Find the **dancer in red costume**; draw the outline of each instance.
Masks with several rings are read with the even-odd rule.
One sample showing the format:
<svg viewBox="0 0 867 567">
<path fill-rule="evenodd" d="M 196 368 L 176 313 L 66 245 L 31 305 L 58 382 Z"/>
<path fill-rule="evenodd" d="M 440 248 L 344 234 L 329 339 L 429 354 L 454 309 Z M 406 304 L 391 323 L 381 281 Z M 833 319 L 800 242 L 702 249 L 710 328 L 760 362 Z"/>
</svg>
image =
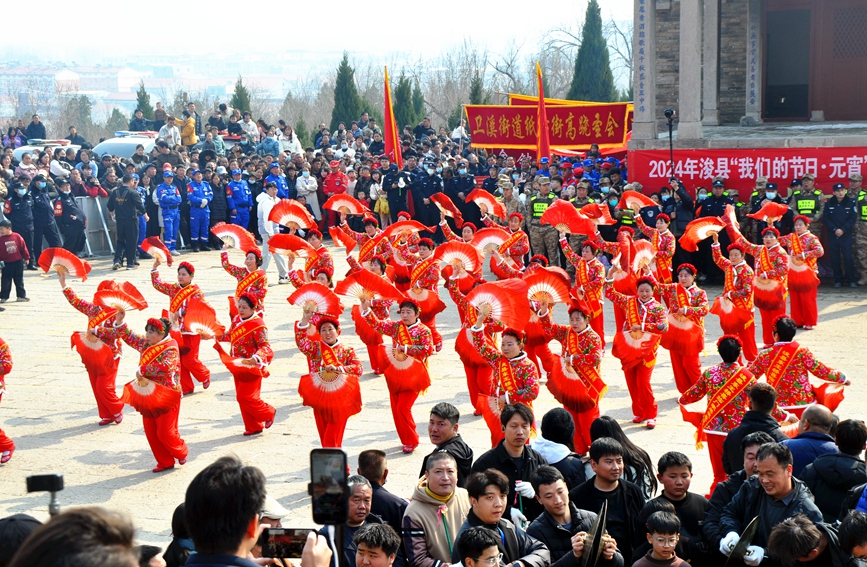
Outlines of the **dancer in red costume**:
<svg viewBox="0 0 867 567">
<path fill-rule="evenodd" d="M 795 233 L 780 237 L 780 244 L 789 251 L 788 287 L 790 294 L 791 315 L 797 326 L 810 330 L 818 324 L 817 289 L 820 283 L 818 276 L 818 259 L 824 255 L 824 249 L 818 237 L 809 231 L 810 221 L 806 216 L 799 215 L 794 218 L 794 225 Z"/>
<path fill-rule="evenodd" d="M 107 341 L 120 338 L 133 348 L 141 353 L 136 379 L 125 386 L 123 399 L 141 413 L 146 437 L 158 465 L 153 469 L 155 473 L 174 468 L 176 459 L 180 465 L 185 464 L 188 456 L 188 447 L 178 433 L 178 420 L 181 396 L 178 380 L 178 368 L 180 363 L 179 346 L 169 333 L 171 325 L 167 318 L 149 319 L 145 328 L 146 332 L 144 337 L 131 331 L 123 321 L 123 311 L 116 316 L 119 326 L 111 328 L 101 327 L 89 329 L 88 333 Z"/>
<path fill-rule="evenodd" d="M 521 271 L 524 266 L 524 256 L 530 252 L 530 245 L 528 235 L 521 228 L 524 218 L 519 212 L 512 212 L 508 218 L 508 228 L 510 236 L 499 248 L 498 252 L 509 260 L 505 261 L 513 270 Z M 499 279 L 508 279 L 512 276 L 502 270 L 502 263 L 492 256 L 490 263 L 491 271 Z M 498 226 L 489 216 L 485 215 L 482 219 L 483 223 L 489 227 Z"/>
<path fill-rule="evenodd" d="M 460 265 L 455 266 L 458 271 L 450 275 L 457 280 L 460 291 L 465 294 L 469 293 L 475 286 L 479 282 L 484 282 L 482 271 L 482 263 L 480 263 L 478 269 L 472 273 L 468 272 Z M 445 215 L 441 213 L 441 219 L 440 226 L 447 241 L 452 242 L 459 242 L 471 244 L 476 232 L 476 228 L 474 224 L 468 221 L 464 222 L 461 226 L 461 235 L 459 236 L 452 232 L 445 219 Z"/>
<path fill-rule="evenodd" d="M 428 238 L 421 238 L 419 241 L 417 254 L 412 253 L 406 245 L 399 243 L 396 249 L 396 256 L 400 255 L 410 268 L 410 283 L 408 297 L 419 304 L 421 311 L 421 321 L 431 332 L 436 353 L 442 349 L 442 337 L 436 328 L 436 315 L 444 309 L 445 305 L 439 300 L 437 291 L 440 276 L 438 262 L 432 257 L 436 245 Z"/>
<path fill-rule="evenodd" d="M 660 344 L 669 351 L 677 389 L 681 394 L 692 387 L 698 380 L 701 374 L 700 354 L 704 348 L 704 318 L 709 312 L 707 294 L 695 284 L 696 268 L 690 264 L 681 264 L 677 270 L 678 283 L 657 283 L 657 289 L 669 311 L 667 317 L 669 325 L 668 330 L 662 337 Z M 653 278 L 653 274 L 648 271 L 648 275 Z"/>
<path fill-rule="evenodd" d="M 721 252 L 717 234 L 713 234 L 712 254 L 714 262 L 724 273 L 724 287 L 722 295 L 716 299 L 711 312 L 719 316 L 721 327 L 724 333 L 738 336 L 741 342 L 743 355 L 747 362 L 752 362 L 756 358 L 758 351 L 755 339 L 755 330 L 753 296 L 754 271 L 745 261 L 745 251 L 741 245 L 734 243 L 728 246 L 729 258 L 725 258 Z"/>
<path fill-rule="evenodd" d="M 311 324 L 312 308 L 305 307 L 301 321 L 295 324 L 295 338 L 297 346 L 308 359 L 311 372 L 301 377 L 298 389 L 304 405 L 312 407 L 322 447 L 331 448 L 341 448 L 347 421 L 350 416 L 360 413 L 362 406 L 360 388 L 358 379 L 364 370 L 353 348 L 344 345 L 339 341 L 340 330 L 338 320 L 329 316 L 321 316 L 318 321 L 318 333 L 321 340 L 315 341 L 310 338 L 306 328 Z"/>
<path fill-rule="evenodd" d="M 658 282 L 666 284 L 672 283 L 672 261 L 676 247 L 676 239 L 669 229 L 671 219 L 666 213 L 656 215 L 656 227 L 652 228 L 645 224 L 640 214 L 640 206 L 636 202 L 633 206 L 634 216 L 640 231 L 649 237 L 656 254 L 652 267 L 654 275 Z"/>
<path fill-rule="evenodd" d="M 160 278 L 158 271 L 160 260 L 156 257 L 151 273 L 151 279 L 154 289 L 170 297 L 170 301 L 168 313 L 169 319 L 172 323 L 172 329 L 180 331 L 180 382 L 183 396 L 194 392 L 193 378 L 200 382 L 205 390 L 210 387 L 210 371 L 199 359 L 200 336 L 184 326 L 184 315 L 188 301 L 195 298 L 203 299 L 204 295 L 198 286 L 192 283 L 195 272 L 195 268 L 188 262 L 181 262 L 177 270 L 177 284 L 164 283 Z"/>
<path fill-rule="evenodd" d="M 308 257 L 303 270 L 307 278 L 314 278 L 316 273 L 320 271 L 324 271 L 328 274 L 329 278 L 333 277 L 334 271 L 334 267 L 333 260 L 328 249 L 322 244 L 322 233 L 317 229 L 309 229 L 306 234 L 306 240 L 318 254 Z"/>
<path fill-rule="evenodd" d="M 5 377 L 11 372 L 13 364 L 12 359 L 11 352 L 7 343 L 0 337 L 0 400 L 2 400 L 2 395 L 6 392 L 5 387 Z M 11 438 L 8 437 L 2 429 L 0 429 L 0 464 L 8 462 L 11 459 L 15 449 L 15 445 Z"/>
<path fill-rule="evenodd" d="M 773 344 L 773 323 L 777 317 L 785 316 L 786 306 L 786 298 L 788 294 L 787 283 L 789 261 L 787 253 L 779 244 L 779 231 L 772 226 L 762 230 L 763 245 L 754 245 L 741 236 L 735 242 L 744 248 L 745 253 L 753 256 L 755 261 L 755 278 L 753 284 L 755 305 L 759 308 L 762 324 L 763 343 L 766 347 Z M 723 217 L 727 222 L 731 222 L 727 217 Z"/>
<path fill-rule="evenodd" d="M 351 312 L 351 317 L 356 326 L 356 334 L 367 347 L 369 360 L 371 368 L 375 375 L 381 375 L 388 362 L 382 335 L 375 330 L 361 315 L 361 311 L 359 305 L 353 305 Z M 392 299 L 378 299 L 371 300 L 371 308 L 378 319 L 388 319 L 391 306 L 395 303 Z M 387 280 L 385 259 L 380 256 L 375 256 L 368 262 L 370 271 L 374 274 Z M 364 269 L 353 256 L 347 256 L 347 262 L 351 268 L 350 273 Z"/>
<path fill-rule="evenodd" d="M 601 235 L 598 231 L 595 236 L 595 242 L 599 249 L 615 258 L 622 252 L 622 248 L 625 248 L 633 240 L 634 230 L 627 226 L 621 226 L 617 232 L 617 242 L 608 242 L 602 239 Z M 636 281 L 639 275 L 632 272 L 631 264 L 626 270 L 618 270 L 614 272 L 613 288 L 622 295 L 633 296 L 636 294 Z M 614 306 L 615 324 L 615 329 L 618 331 L 623 328 L 625 318 L 625 312 L 616 302 Z"/>
<path fill-rule="evenodd" d="M 817 402 L 835 411 L 843 397 L 842 389 L 833 384 L 850 385 L 850 380 L 842 372 L 834 370 L 816 359 L 810 350 L 794 341 L 797 327 L 792 319 L 783 315 L 773 322 L 773 345 L 760 353 L 756 359 L 749 366 L 749 370 L 757 377 L 765 375 L 767 382 L 777 390 L 777 406 L 800 417 L 806 407 Z M 822 380 L 830 383 L 814 388 L 810 382 L 808 373 Z"/>
<path fill-rule="evenodd" d="M 601 377 L 600 368 L 604 347 L 601 339 L 589 323 L 591 309 L 586 302 L 579 300 L 569 305 L 569 325 L 552 324 L 549 307 L 545 307 L 538 315 L 542 325 L 549 337 L 561 343 L 563 350 L 547 383 L 548 388 L 554 396 L 572 416 L 575 424 L 575 431 L 573 439 L 575 451 L 580 454 L 586 454 L 592 441 L 590 434 L 590 427 L 594 420 L 600 416 L 599 402 L 608 389 Z"/>
<path fill-rule="evenodd" d="M 85 333 L 85 338 L 76 332 L 71 340 L 80 354 L 88 374 L 100 417 L 99 425 L 104 426 L 113 423 L 121 423 L 123 416 L 122 412 L 124 404 L 116 394 L 116 378 L 121 355 L 121 344 L 120 340 L 102 341 Z M 102 326 L 110 327 L 114 326 L 115 318 L 112 311 L 99 306 L 78 297 L 72 289 L 66 285 L 66 273 L 57 272 L 64 296 L 73 307 L 88 317 L 88 330 Z M 110 280 L 99 283 L 98 290 L 105 289 L 116 283 Z M 86 340 L 91 344 L 84 344 Z"/>
<path fill-rule="evenodd" d="M 597 246 L 593 241 L 587 240 L 581 244 L 581 256 L 579 257 L 568 243 L 565 232 L 560 232 L 560 244 L 566 258 L 575 268 L 575 285 L 572 290 L 573 295 L 586 303 L 590 311 L 590 325 L 599 337 L 604 348 L 606 344 L 605 338 L 602 293 L 605 277 L 605 270 L 603 265 L 596 257 Z"/>
<path fill-rule="evenodd" d="M 398 230 L 392 234 L 390 245 L 392 252 L 390 259 L 391 265 L 394 271 L 394 284 L 400 291 L 405 292 L 409 289 L 411 276 L 411 267 L 403 258 L 401 254 L 395 253 L 398 243 L 402 243 L 407 250 L 413 253 L 418 253 L 418 245 L 421 239 L 418 233 L 408 230 Z M 402 211 L 397 214 L 397 222 L 412 220 L 408 212 Z"/>
<path fill-rule="evenodd" d="M 273 358 L 273 352 L 268 339 L 267 328 L 255 309 L 259 300 L 255 295 L 244 293 L 237 299 L 238 315 L 233 318 L 231 326 L 228 332 L 215 338 L 217 342 L 231 342 L 231 352 L 228 356 L 219 344 L 215 344 L 215 349 L 220 353 L 221 359 L 233 375 L 238 403 L 245 428 L 244 435 L 248 436 L 257 434 L 270 427 L 274 422 L 275 409 L 260 398 L 262 379 L 269 375 L 266 368 Z"/>
<path fill-rule="evenodd" d="M 665 307 L 654 299 L 655 284 L 650 278 L 639 278 L 636 283 L 637 295 L 631 296 L 623 294 L 615 290 L 612 285 L 619 267 L 615 264 L 611 269 L 605 282 L 605 296 L 625 312 L 624 326 L 616 333 L 611 354 L 620 360 L 632 401 L 633 423 L 640 423 L 646 420 L 646 426 L 651 429 L 655 427 L 658 409 L 650 382 L 653 369 L 656 363 L 656 354 L 661 337 L 668 329 Z"/>
<path fill-rule="evenodd" d="M 385 348 L 389 364 L 383 369 L 389 390 L 393 419 L 405 453 L 412 453 L 418 445 L 418 436 L 414 419 L 412 415 L 412 408 L 419 394 L 427 389 L 431 383 L 427 368 L 427 360 L 434 352 L 431 330 L 419 321 L 419 309 L 417 304 L 410 300 L 402 301 L 399 306 L 400 321 L 380 320 L 372 312 L 369 301 L 362 299 L 360 307 L 362 315 L 377 332 L 392 337 L 393 343 L 391 349 Z"/>
<path fill-rule="evenodd" d="M 477 322 L 477 310 L 466 301 L 466 297 L 459 287 L 458 280 L 451 275 L 451 267 L 447 266 L 443 271 L 445 285 L 457 307 L 462 325 L 455 340 L 455 350 L 464 366 L 470 399 L 474 409 L 474 415 L 482 415 L 479 396 L 491 396 L 493 392 L 492 369 L 473 344 L 471 329 Z M 485 321 L 485 334 L 489 339 L 493 339 L 494 334 L 506 329 L 502 323 L 494 321 Z"/>
<path fill-rule="evenodd" d="M 386 259 L 391 257 L 392 252 L 390 243 L 388 239 L 382 235 L 382 231 L 378 229 L 378 222 L 372 215 L 365 215 L 363 219 L 364 232 L 360 233 L 354 231 L 350 229 L 346 221 L 346 214 L 341 212 L 341 223 L 338 227 L 344 234 L 358 243 L 359 247 L 358 258 L 358 262 L 366 268 L 374 257 L 379 256 Z"/>
<path fill-rule="evenodd" d="M 480 403 L 483 415 L 491 433 L 491 443 L 493 448 L 505 437 L 500 418 L 501 410 L 508 404 L 524 403 L 532 409 L 532 404 L 539 392 L 539 372 L 523 350 L 525 336 L 521 331 L 508 328 L 503 331 L 499 350 L 485 334 L 485 328 L 479 325 L 479 321 L 485 322 L 490 318 L 491 306 L 483 303 L 479 310 L 475 325 L 471 329 L 473 344 L 481 356 L 493 370 L 493 395 L 486 396 L 480 394 Z"/>
<path fill-rule="evenodd" d="M 234 297 L 235 301 L 230 304 L 230 313 L 233 318 L 238 314 L 237 301 L 242 295 L 248 294 L 256 299 L 255 311 L 262 312 L 264 308 L 264 301 L 268 288 L 266 272 L 260 268 L 263 261 L 261 251 L 255 248 L 245 251 L 245 259 L 243 268 L 229 263 L 228 251 L 221 251 L 221 263 L 224 270 L 234 277 L 238 281 Z"/>
</svg>

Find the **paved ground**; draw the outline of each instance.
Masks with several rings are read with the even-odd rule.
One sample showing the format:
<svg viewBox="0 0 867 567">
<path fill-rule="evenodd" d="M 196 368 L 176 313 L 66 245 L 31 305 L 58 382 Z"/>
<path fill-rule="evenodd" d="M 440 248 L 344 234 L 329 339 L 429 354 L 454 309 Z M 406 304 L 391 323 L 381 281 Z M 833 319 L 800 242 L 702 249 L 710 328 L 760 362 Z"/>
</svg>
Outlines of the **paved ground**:
<svg viewBox="0 0 867 567">
<path fill-rule="evenodd" d="M 297 394 L 298 377 L 306 370 L 306 362 L 295 346 L 290 329 L 301 312 L 284 301 L 293 289 L 289 286 L 271 286 L 267 302 L 267 318 L 276 355 L 261 395 L 278 408 L 276 424 L 262 435 L 246 439 L 229 375 L 208 343 L 202 345 L 203 360 L 213 371 L 213 386 L 183 399 L 179 428 L 191 451 L 187 465 L 157 475 L 150 472 L 155 463 L 146 443 L 139 416 L 129 407 L 121 426 L 100 427 L 87 376 L 77 354 L 68 347 L 71 332 L 85 328 L 85 318 L 64 301 L 56 277 L 44 278 L 30 271 L 25 279 L 31 303 L 7 303 L 0 317 L 0 334 L 10 343 L 15 363 L 0 410 L 0 424 L 19 446 L 11 462 L 0 467 L 0 517 L 21 511 L 46 519 L 48 495 L 25 493 L 25 476 L 59 471 L 65 475 L 66 488 L 59 497 L 63 506 L 98 504 L 131 513 L 142 541 L 166 545 L 170 538 L 170 520 L 174 507 L 183 500 L 185 488 L 196 473 L 219 456 L 233 453 L 266 472 L 270 493 L 293 512 L 286 525 L 297 527 L 312 526 L 306 488 L 308 477 L 308 452 L 319 445 L 311 409 L 303 407 Z M 482 418 L 473 418 L 460 363 L 452 348 L 458 325 L 456 310 L 448 298 L 449 309 L 438 320 L 447 345 L 431 362 L 432 386 L 419 401 L 414 412 L 423 441 L 415 455 L 403 455 L 392 422 L 384 379 L 368 372 L 362 379 L 364 410 L 349 422 L 344 443 L 353 471 L 360 450 L 380 447 L 390 455 L 388 490 L 408 497 L 423 457 L 432 446 L 425 444 L 428 409 L 440 400 L 455 403 L 463 413 L 461 431 L 478 455 L 488 448 L 489 436 Z M 798 338 L 824 361 L 845 371 L 855 382 L 838 412 L 842 418 L 864 416 L 867 411 L 864 347 L 867 297 L 863 290 L 835 290 L 826 284 L 819 289 L 820 326 Z M 630 436 L 656 459 L 668 449 L 688 453 L 696 466 L 693 490 L 705 492 L 712 478 L 706 451 L 695 450 L 692 428 L 683 423 L 675 402 L 677 396 L 667 352 L 662 350 L 653 383 L 660 406 L 659 426 L 653 432 L 631 424 L 628 393 L 617 361 L 608 353 L 603 362 L 603 375 L 610 388 L 602 411 L 618 419 Z M 75 290 L 89 299 L 102 278 L 128 279 L 137 285 L 152 305 L 146 313 L 132 313 L 128 318 L 135 329 L 143 328 L 145 320 L 167 306 L 167 298 L 150 287 L 147 264 L 135 271 L 111 272 L 108 260 L 98 259 L 88 282 L 70 281 Z M 214 305 L 224 309 L 236 282 L 220 268 L 218 252 L 184 255 L 198 267 L 196 279 Z M 126 347 L 118 378 L 118 386 L 131 379 L 139 356 Z M 347 310 L 345 341 L 357 348 L 367 370 L 365 347 L 353 334 Z M 544 387 L 536 404 L 538 415 L 555 406 L 552 396 Z M 707 342 L 710 351 L 720 333 L 716 318 L 708 318 Z M 610 305 L 606 305 L 609 352 L 613 321 Z M 346 272 L 342 255 L 336 255 L 337 274 Z M 554 310 L 557 319 L 566 320 L 562 305 Z M 718 362 L 718 356 L 709 355 L 702 360 L 707 365 Z M 173 270 L 163 267 L 163 277 L 171 279 Z M 232 259 L 240 264 L 240 253 L 232 251 Z M 710 288 L 712 298 L 721 290 Z"/>
</svg>

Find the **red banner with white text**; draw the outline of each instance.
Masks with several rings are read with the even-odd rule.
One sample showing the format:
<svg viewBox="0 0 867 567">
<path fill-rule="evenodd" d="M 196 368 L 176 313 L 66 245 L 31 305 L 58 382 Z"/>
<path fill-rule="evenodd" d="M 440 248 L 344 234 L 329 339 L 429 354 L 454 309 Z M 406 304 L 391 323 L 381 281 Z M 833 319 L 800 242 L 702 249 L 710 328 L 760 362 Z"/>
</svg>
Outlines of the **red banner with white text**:
<svg viewBox="0 0 867 567">
<path fill-rule="evenodd" d="M 754 190 L 756 178 L 765 177 L 769 181 L 778 183 L 782 195 L 787 195 L 786 189 L 792 180 L 808 173 L 816 177 L 816 186 L 826 194 L 831 194 L 831 186 L 836 183 L 848 183 L 849 175 L 862 173 L 862 169 L 867 161 L 867 147 L 825 147 L 819 148 L 710 149 L 674 150 L 674 174 L 690 191 L 698 186 L 710 187 L 712 177 L 721 177 L 726 180 L 726 187 L 738 189 L 743 200 L 748 194 L 744 192 Z M 669 150 L 630 150 L 628 154 L 628 165 L 629 181 L 639 181 L 649 192 L 667 184 L 671 174 Z"/>
<path fill-rule="evenodd" d="M 622 145 L 626 139 L 628 106 L 621 104 L 599 104 L 594 106 L 553 106 L 547 110 L 551 147 L 574 150 L 588 149 L 595 142 L 602 148 Z M 536 150 L 537 110 L 535 106 L 469 105 L 465 107 L 473 147 Z"/>
</svg>

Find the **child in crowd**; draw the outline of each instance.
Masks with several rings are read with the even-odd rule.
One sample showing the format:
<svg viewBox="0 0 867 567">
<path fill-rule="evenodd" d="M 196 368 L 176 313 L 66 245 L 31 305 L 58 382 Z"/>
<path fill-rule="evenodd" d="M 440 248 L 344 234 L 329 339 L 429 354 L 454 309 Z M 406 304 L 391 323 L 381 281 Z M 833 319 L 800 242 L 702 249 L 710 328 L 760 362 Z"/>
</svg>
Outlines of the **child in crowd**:
<svg viewBox="0 0 867 567">
<path fill-rule="evenodd" d="M 647 540 L 653 547 L 645 556 L 634 563 L 632 567 L 655 567 L 659 566 L 672 567 L 682 567 L 690 564 L 677 556 L 675 548 L 679 541 L 680 521 L 676 515 L 669 512 L 656 512 L 647 519 Z"/>
<path fill-rule="evenodd" d="M 710 559 L 702 550 L 701 541 L 701 529 L 708 506 L 708 502 L 705 497 L 688 491 L 693 475 L 691 461 L 685 454 L 673 451 L 666 453 L 659 459 L 657 469 L 657 477 L 663 488 L 662 494 L 654 500 L 664 500 L 670 502 L 674 507 L 676 515 L 682 527 L 680 533 L 682 537 L 681 542 L 684 555 L 682 558 L 692 563 L 702 564 Z"/>
</svg>

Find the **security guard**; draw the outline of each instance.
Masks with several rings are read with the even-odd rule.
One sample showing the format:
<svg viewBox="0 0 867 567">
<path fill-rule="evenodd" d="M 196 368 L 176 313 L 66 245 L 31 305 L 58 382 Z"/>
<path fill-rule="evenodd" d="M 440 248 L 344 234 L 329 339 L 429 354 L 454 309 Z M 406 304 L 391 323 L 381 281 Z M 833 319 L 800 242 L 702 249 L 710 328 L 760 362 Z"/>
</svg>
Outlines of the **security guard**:
<svg viewBox="0 0 867 567">
<path fill-rule="evenodd" d="M 228 183 L 226 191 L 228 208 L 230 213 L 230 221 L 234 224 L 242 227 L 246 229 L 249 223 L 249 211 L 253 204 L 253 200 L 252 193 L 246 181 L 242 180 L 242 172 L 239 168 L 231 171 L 233 180 Z"/>
<path fill-rule="evenodd" d="M 856 208 L 858 215 L 855 228 L 853 250 L 856 270 L 859 274 L 858 286 L 867 284 L 867 191 L 862 186 L 862 174 L 851 174 L 849 178 L 850 182 L 848 192 L 849 198 L 856 202 Z"/>
<path fill-rule="evenodd" d="M 802 215 L 807 217 L 810 221 L 810 231 L 815 235 L 821 239 L 823 226 L 821 222 L 822 211 L 824 203 L 824 196 L 821 191 L 814 187 L 814 177 L 810 174 L 805 174 L 800 180 L 794 179 L 790 186 L 788 204 L 794 215 Z"/>
<path fill-rule="evenodd" d="M 539 181 L 540 193 L 529 200 L 529 207 L 531 215 L 530 224 L 530 242 L 533 255 L 543 255 L 549 259 L 549 266 L 560 266 L 560 258 L 559 235 L 555 227 L 548 225 L 542 225 L 540 219 L 550 205 L 558 199 L 551 191 L 551 182 L 549 177 L 541 177 Z"/>
<path fill-rule="evenodd" d="M 209 183 L 204 181 L 202 172 L 197 169 L 193 169 L 193 181 L 187 186 L 187 195 L 191 206 L 190 221 L 192 248 L 192 252 L 206 251 L 209 238 L 209 227 L 210 213 L 209 204 L 213 199 L 213 191 Z"/>
<path fill-rule="evenodd" d="M 54 211 L 55 219 L 63 237 L 63 248 L 77 255 L 82 255 L 86 242 L 85 230 L 87 223 L 87 219 L 84 212 L 80 209 L 71 192 L 70 182 L 65 178 L 60 178 L 57 183 L 59 195 L 54 204 Z"/>
</svg>

